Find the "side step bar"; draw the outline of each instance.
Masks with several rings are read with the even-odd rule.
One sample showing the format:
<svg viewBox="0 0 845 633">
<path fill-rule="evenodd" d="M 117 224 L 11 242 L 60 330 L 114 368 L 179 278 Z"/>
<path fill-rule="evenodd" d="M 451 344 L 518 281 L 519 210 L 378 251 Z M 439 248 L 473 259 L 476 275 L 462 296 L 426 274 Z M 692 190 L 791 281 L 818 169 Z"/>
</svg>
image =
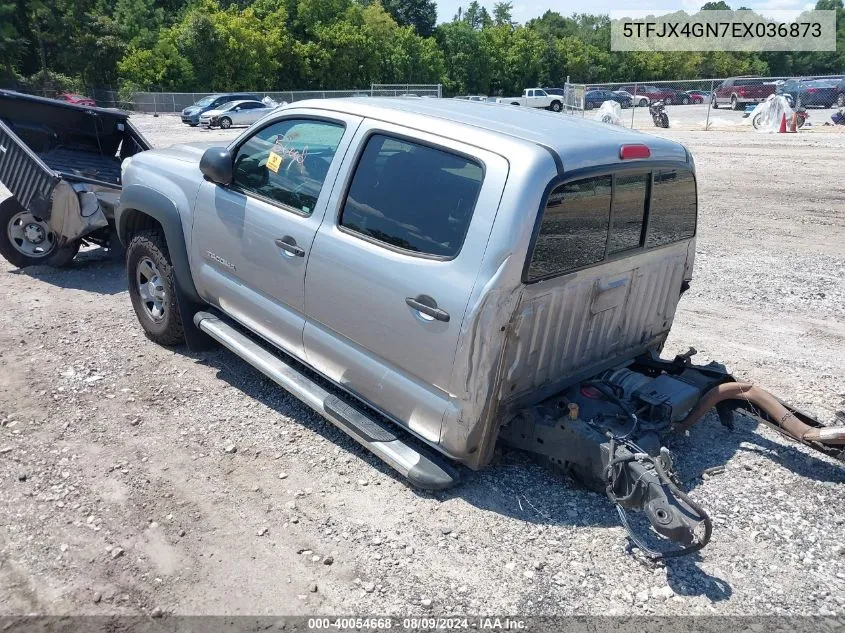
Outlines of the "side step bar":
<svg viewBox="0 0 845 633">
<path fill-rule="evenodd" d="M 216 315 L 202 311 L 195 314 L 194 321 L 196 326 L 295 396 L 397 471 L 413 485 L 426 490 L 443 490 L 458 483 L 458 472 L 438 456 L 425 454 L 402 440 L 386 425 L 367 416 L 327 391 L 322 387 L 284 362 Z"/>
</svg>

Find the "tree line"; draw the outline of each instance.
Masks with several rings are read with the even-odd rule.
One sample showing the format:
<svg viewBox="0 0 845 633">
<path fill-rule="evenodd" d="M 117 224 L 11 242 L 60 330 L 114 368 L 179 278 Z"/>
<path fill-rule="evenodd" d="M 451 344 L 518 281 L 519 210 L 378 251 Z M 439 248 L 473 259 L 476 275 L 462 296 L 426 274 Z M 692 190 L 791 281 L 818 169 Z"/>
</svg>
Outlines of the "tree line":
<svg viewBox="0 0 845 633">
<path fill-rule="evenodd" d="M 0 85 L 39 89 L 83 90 L 85 86 L 119 86 L 126 91 L 154 89 L 173 91 L 348 89 L 368 87 L 372 83 L 442 83 L 446 94 L 512 94 L 530 86 L 560 86 L 568 76 L 575 82 L 596 83 L 727 76 L 745 74 L 786 76 L 842 73 L 845 69 L 845 12 L 842 0 L 818 0 L 816 8 L 837 10 L 837 52 L 818 53 L 671 53 L 610 51 L 610 17 L 584 13 L 565 16 L 553 10 L 519 25 L 513 19 L 513 2 L 496 2 L 491 11 L 472 0 L 449 21 L 438 25 L 435 0 L 0 0 Z M 702 9 L 731 9 L 724 1 L 707 3 Z"/>
</svg>

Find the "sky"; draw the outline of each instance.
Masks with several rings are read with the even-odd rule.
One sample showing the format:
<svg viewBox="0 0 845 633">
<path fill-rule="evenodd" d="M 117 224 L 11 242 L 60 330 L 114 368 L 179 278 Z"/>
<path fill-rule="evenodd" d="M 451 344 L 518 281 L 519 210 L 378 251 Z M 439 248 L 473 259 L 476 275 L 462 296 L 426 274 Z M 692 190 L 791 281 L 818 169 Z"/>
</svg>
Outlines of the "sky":
<svg viewBox="0 0 845 633">
<path fill-rule="evenodd" d="M 596 14 L 625 9 L 665 11 L 670 10 L 696 11 L 708 0 L 650 0 L 646 2 L 615 0 L 592 0 L 588 3 L 575 1 L 559 0 L 511 0 L 513 4 L 513 17 L 515 21 L 523 23 L 535 17 L 539 17 L 547 10 L 553 10 L 565 16 L 575 13 L 587 13 Z M 733 9 L 745 6 L 765 14 L 767 10 L 799 10 L 815 7 L 815 1 L 801 0 L 726 0 Z M 471 0 L 437 0 L 438 16 L 438 23 L 451 20 L 460 6 L 466 7 Z M 496 0 L 479 0 L 491 13 Z"/>
</svg>

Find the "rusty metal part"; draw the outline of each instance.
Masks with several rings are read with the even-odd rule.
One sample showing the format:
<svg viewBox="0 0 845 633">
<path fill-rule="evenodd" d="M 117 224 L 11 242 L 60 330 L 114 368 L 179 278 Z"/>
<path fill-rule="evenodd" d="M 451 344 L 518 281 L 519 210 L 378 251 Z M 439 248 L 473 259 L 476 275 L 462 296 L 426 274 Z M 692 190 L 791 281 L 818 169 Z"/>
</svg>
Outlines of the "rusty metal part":
<svg viewBox="0 0 845 633">
<path fill-rule="evenodd" d="M 815 442 L 828 445 L 845 445 L 845 427 L 828 427 L 816 428 L 804 423 L 770 393 L 750 383 L 729 382 L 718 385 L 706 393 L 688 416 L 673 427 L 677 432 L 684 432 L 697 423 L 708 411 L 719 403 L 728 400 L 736 400 L 745 401 L 757 407 L 767 414 L 771 422 L 783 432 L 800 442 Z"/>
</svg>

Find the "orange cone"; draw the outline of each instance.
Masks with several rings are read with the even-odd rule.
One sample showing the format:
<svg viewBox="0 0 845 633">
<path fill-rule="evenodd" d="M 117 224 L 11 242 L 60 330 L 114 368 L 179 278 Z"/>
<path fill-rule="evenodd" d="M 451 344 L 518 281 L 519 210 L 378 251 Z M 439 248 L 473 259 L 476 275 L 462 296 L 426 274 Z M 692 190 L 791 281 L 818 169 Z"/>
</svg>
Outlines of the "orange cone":
<svg viewBox="0 0 845 633">
<path fill-rule="evenodd" d="M 786 133 L 787 131 L 786 122 L 786 118 L 785 113 L 782 117 L 782 119 L 778 132 L 781 133 Z"/>
</svg>

